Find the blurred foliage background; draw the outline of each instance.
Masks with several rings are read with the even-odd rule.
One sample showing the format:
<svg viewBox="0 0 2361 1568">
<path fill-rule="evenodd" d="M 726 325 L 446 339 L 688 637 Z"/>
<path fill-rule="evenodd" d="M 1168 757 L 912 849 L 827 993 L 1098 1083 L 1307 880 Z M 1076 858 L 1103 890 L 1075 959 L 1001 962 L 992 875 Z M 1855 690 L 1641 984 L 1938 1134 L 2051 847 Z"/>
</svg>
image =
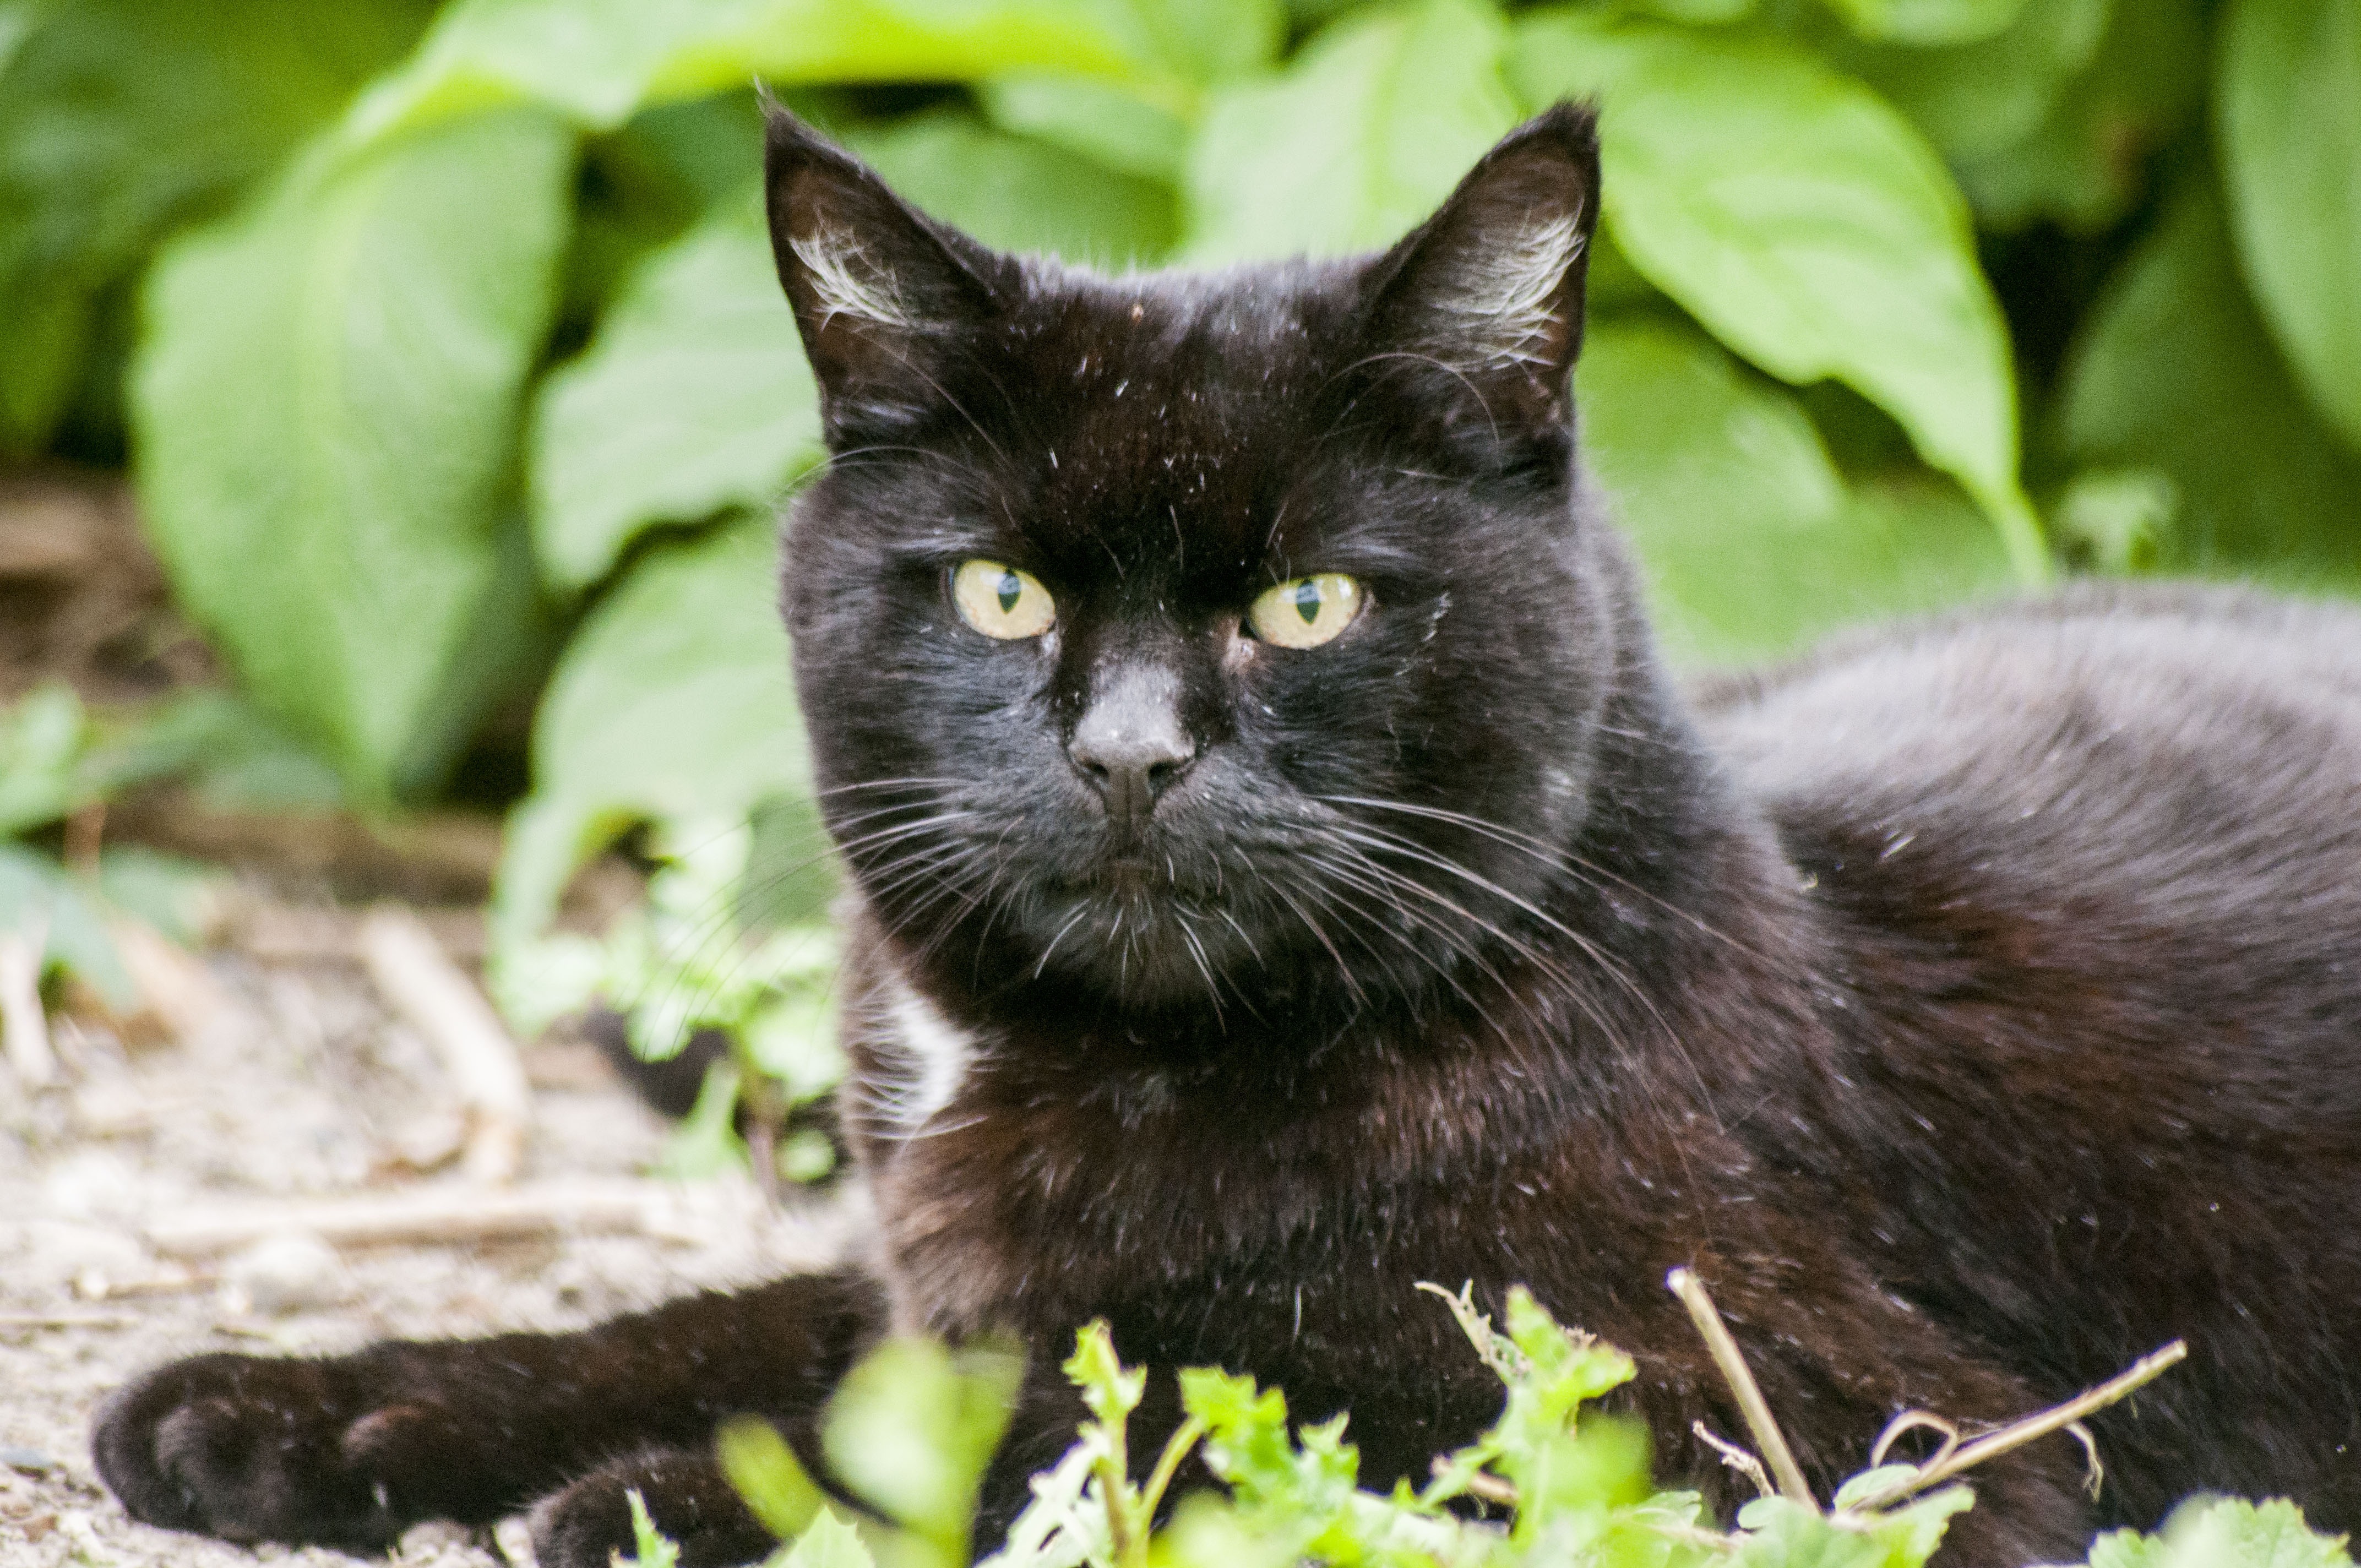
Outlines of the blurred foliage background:
<svg viewBox="0 0 2361 1568">
<path fill-rule="evenodd" d="M 17 705 L 0 740 L 0 835 L 38 831 L 126 780 L 176 772 L 251 797 L 385 813 L 451 801 L 507 816 L 494 935 L 512 950 L 544 930 L 573 869 L 641 824 L 746 823 L 754 861 L 799 817 L 806 765 L 775 617 L 770 519 L 817 452 L 814 397 L 759 224 L 757 77 L 856 149 L 919 204 L 991 242 L 1123 269 L 1376 247 L 1422 216 L 1488 144 L 1536 106 L 1586 93 L 1604 104 L 1607 188 L 1580 385 L 1587 451 L 1638 542 L 1672 649 L 1693 666 L 1778 652 L 1833 626 L 2077 573 L 2205 572 L 2337 592 L 2361 587 L 2361 0 L 1664 0 L 1501 8 L 1466 0 L 0 0 L 0 468 L 127 470 L 146 540 L 223 674 L 195 702 Z"/>
</svg>

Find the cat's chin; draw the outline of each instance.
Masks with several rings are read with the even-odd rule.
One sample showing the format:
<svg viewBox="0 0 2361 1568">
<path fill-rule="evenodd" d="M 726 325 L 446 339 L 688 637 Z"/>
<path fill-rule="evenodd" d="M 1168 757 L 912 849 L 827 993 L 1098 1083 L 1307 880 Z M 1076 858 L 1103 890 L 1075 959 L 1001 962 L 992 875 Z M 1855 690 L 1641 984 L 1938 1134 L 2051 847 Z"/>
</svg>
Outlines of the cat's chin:
<svg viewBox="0 0 2361 1568">
<path fill-rule="evenodd" d="M 1163 865 L 1111 860 L 1088 885 L 1071 888 L 1041 910 L 1038 973 L 1080 984 L 1129 1007 L 1157 1009 L 1204 1004 L 1219 1013 L 1252 991 L 1260 959 L 1233 921 L 1174 886 Z"/>
</svg>

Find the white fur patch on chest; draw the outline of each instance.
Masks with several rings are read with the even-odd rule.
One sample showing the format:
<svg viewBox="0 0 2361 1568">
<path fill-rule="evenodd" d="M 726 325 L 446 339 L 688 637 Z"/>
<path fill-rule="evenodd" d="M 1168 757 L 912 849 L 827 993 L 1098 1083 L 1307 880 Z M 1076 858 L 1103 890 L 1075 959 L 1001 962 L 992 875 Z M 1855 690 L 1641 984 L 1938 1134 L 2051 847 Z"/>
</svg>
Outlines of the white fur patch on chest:
<svg viewBox="0 0 2361 1568">
<path fill-rule="evenodd" d="M 916 1131 L 951 1102 L 963 1084 L 979 1048 L 976 1036 L 949 1021 L 930 1002 L 896 975 L 887 979 L 884 984 L 883 1042 L 897 1065 L 893 1082 L 878 1086 L 877 1106 L 886 1118 L 906 1131 Z"/>
</svg>

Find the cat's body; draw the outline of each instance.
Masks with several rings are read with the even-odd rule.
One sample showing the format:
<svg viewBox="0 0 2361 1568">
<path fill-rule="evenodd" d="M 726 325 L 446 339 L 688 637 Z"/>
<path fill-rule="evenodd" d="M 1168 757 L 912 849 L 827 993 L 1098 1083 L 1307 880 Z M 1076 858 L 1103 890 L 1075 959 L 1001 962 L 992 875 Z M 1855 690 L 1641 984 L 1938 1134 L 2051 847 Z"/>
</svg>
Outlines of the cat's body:
<svg viewBox="0 0 2361 1568">
<path fill-rule="evenodd" d="M 1502 144 L 1433 222 L 1375 264 L 1115 282 L 998 258 L 911 217 L 863 173 L 787 121 L 773 126 L 773 228 L 840 458 L 798 506 L 787 607 L 829 820 L 853 873 L 844 1121 L 879 1214 L 872 1257 L 849 1274 L 682 1302 L 577 1335 L 379 1348 L 323 1364 L 204 1357 L 151 1374 L 102 1418 L 100 1467 L 141 1518 L 226 1534 L 372 1542 L 431 1513 L 479 1519 L 538 1497 L 544 1563 L 603 1564 L 631 1484 L 698 1562 L 742 1561 L 763 1540 L 706 1457 L 715 1419 L 750 1409 L 800 1433 L 853 1353 L 885 1327 L 1020 1335 L 1034 1365 L 986 1507 L 1002 1522 L 1081 1413 L 1054 1369 L 1078 1322 L 1097 1315 L 1155 1376 L 1136 1453 L 1171 1418 L 1171 1369 L 1217 1363 L 1281 1385 L 1302 1417 L 1348 1409 L 1368 1481 L 1413 1475 L 1497 1413 L 1498 1387 L 1419 1282 L 1531 1287 L 1557 1315 L 1630 1348 L 1664 1468 L 1730 1494 L 1693 1421 L 1741 1433 L 1724 1384 L 1662 1279 L 1677 1264 L 1700 1271 L 1823 1489 L 1903 1408 L 1994 1422 L 2073 1393 L 2177 1335 L 2191 1360 L 2097 1427 L 2109 1487 L 2094 1509 L 2062 1439 L 1997 1463 L 1951 1538 L 1961 1568 L 2078 1555 L 2090 1530 L 2203 1487 L 2297 1496 L 2324 1525 L 2361 1525 L 2361 616 L 2220 593 L 2086 595 L 1896 633 L 1690 702 L 1660 672 L 1621 552 L 1576 474 L 1565 398 L 1597 171 L 1587 117 L 1560 110 Z M 1257 619 L 1281 588 L 1319 637 Z"/>
</svg>

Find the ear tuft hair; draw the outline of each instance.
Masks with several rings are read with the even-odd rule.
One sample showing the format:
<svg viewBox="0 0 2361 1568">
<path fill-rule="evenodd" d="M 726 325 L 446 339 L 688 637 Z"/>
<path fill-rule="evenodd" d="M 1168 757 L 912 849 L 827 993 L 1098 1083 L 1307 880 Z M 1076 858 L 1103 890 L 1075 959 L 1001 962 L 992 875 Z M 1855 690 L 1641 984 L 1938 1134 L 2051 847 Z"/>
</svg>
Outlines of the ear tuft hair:
<svg viewBox="0 0 2361 1568">
<path fill-rule="evenodd" d="M 997 261 L 986 248 L 908 207 L 869 169 L 765 95 L 767 210 L 774 259 L 821 393 L 824 427 L 832 444 L 926 417 L 945 404 L 944 380 L 963 335 L 991 320 L 998 307 L 991 281 Z"/>
<path fill-rule="evenodd" d="M 1596 225 L 1599 180 L 1595 110 L 1588 104 L 1559 104 L 1510 134 L 1468 173 L 1437 213 L 1378 261 L 1369 273 L 1372 349 L 1439 367 L 1479 397 L 1495 427 L 1563 422 L 1567 382 L 1580 344 L 1587 253 Z"/>
</svg>

